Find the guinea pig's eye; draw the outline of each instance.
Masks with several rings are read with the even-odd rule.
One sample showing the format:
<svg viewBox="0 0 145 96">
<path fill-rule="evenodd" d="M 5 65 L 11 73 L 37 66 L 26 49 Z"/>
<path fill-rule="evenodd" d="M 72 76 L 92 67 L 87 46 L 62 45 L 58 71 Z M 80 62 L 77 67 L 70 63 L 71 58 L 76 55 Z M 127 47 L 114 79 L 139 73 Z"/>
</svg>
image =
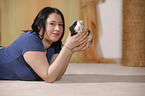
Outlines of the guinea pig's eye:
<svg viewBox="0 0 145 96">
<path fill-rule="evenodd" d="M 78 27 L 78 30 L 80 30 L 80 27 Z"/>
</svg>

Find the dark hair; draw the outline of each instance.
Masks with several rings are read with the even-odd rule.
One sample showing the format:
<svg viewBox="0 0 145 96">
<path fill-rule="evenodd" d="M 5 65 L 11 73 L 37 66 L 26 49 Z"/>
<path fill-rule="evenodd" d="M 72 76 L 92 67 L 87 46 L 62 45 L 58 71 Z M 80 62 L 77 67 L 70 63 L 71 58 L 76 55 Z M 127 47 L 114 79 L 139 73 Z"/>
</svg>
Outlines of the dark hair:
<svg viewBox="0 0 145 96">
<path fill-rule="evenodd" d="M 42 28 L 43 30 L 42 38 L 39 38 L 42 40 L 44 37 L 45 32 L 46 28 L 45 29 L 46 21 L 46 20 L 49 15 L 49 14 L 54 13 L 60 14 L 61 17 L 63 22 L 63 31 L 62 35 L 58 41 L 54 42 L 51 46 L 54 46 L 55 52 L 59 52 L 61 48 L 62 44 L 62 41 L 61 41 L 64 35 L 65 28 L 65 24 L 64 17 L 61 11 L 55 8 L 50 7 L 46 7 L 42 9 L 38 14 L 34 20 L 34 21 L 31 27 L 32 27 L 32 30 L 37 33 L 38 37 L 39 35 L 39 33 Z"/>
</svg>

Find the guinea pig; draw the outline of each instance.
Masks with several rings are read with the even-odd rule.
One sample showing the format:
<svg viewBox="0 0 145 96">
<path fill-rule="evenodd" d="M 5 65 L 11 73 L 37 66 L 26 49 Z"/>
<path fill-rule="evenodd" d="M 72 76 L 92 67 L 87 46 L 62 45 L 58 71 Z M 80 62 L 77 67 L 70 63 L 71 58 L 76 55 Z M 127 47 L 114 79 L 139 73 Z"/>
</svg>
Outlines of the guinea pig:
<svg viewBox="0 0 145 96">
<path fill-rule="evenodd" d="M 81 20 L 77 20 L 73 22 L 73 23 L 69 28 L 69 29 L 71 32 L 71 36 L 73 36 L 80 32 L 84 30 L 87 31 L 88 31 L 89 35 L 88 33 L 88 42 L 92 43 L 93 37 L 91 32 L 89 32 L 91 31 L 87 29 L 84 23 L 85 22 Z"/>
</svg>

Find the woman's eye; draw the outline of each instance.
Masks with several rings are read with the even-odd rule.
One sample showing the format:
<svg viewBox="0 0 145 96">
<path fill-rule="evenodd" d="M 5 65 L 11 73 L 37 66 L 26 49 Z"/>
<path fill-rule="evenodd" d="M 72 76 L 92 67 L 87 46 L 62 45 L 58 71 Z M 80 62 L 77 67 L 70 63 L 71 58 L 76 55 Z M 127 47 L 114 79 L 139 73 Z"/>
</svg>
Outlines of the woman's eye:
<svg viewBox="0 0 145 96">
<path fill-rule="evenodd" d="M 50 25 L 56 25 L 54 23 L 50 23 Z"/>
<path fill-rule="evenodd" d="M 59 24 L 59 26 L 63 26 L 63 24 Z"/>
</svg>

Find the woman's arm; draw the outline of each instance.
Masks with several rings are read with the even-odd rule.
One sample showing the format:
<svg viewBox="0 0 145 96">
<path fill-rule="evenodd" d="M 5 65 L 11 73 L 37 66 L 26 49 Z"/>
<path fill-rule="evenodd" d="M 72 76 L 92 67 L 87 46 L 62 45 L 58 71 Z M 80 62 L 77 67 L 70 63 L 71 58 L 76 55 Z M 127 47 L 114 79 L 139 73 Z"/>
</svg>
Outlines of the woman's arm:
<svg viewBox="0 0 145 96">
<path fill-rule="evenodd" d="M 47 60 L 46 56 L 44 52 L 30 51 L 25 52 L 24 54 L 24 58 L 25 60 L 31 67 L 43 80 L 47 82 L 51 82 L 55 81 L 60 74 L 67 65 L 68 64 L 67 62 L 69 61 L 72 54 L 73 53 L 69 50 L 65 48 L 62 48 L 61 52 L 60 53 L 54 62 L 49 66 L 49 64 Z"/>
<path fill-rule="evenodd" d="M 80 51 L 80 48 L 82 51 L 84 50 L 90 46 L 90 43 L 87 44 L 86 47 L 82 47 L 80 46 L 80 47 L 76 47 L 76 48 L 74 48 L 72 51 L 70 48 L 68 49 L 68 47 L 66 47 L 67 45 L 65 44 L 65 46 L 64 47 L 67 48 L 68 50 L 71 50 L 72 52 Z M 70 60 L 71 59 L 71 57 L 69 58 L 69 60 L 65 62 L 67 64 L 67 66 L 64 66 L 56 80 L 59 80 L 63 75 L 64 74 L 67 68 L 67 67 Z M 51 60 L 51 64 L 57 58 L 58 54 L 54 54 Z M 85 46 L 85 44 L 83 46 Z M 83 39 L 83 38 L 82 38 Z M 67 41 L 68 41 L 68 40 Z M 67 43 L 67 42 L 66 42 Z"/>
<path fill-rule="evenodd" d="M 52 82 L 56 80 L 56 79 L 61 77 L 64 73 L 68 65 L 68 63 L 73 53 L 73 52 L 86 49 L 87 47 L 86 48 L 87 37 L 86 39 L 87 34 L 82 36 L 81 37 L 81 33 L 73 37 L 69 37 L 61 51 L 57 57 L 51 65 L 49 67 L 49 64 L 47 60 L 46 56 L 44 52 L 30 51 L 25 52 L 23 55 L 25 60 L 32 68 L 41 78 L 47 82 Z M 69 46 L 69 50 L 68 48 Z M 66 46 L 68 47 L 65 47 Z M 78 46 L 80 47 L 77 47 Z"/>
<path fill-rule="evenodd" d="M 63 68 L 60 73 L 56 80 L 60 80 L 63 75 L 65 72 L 67 68 L 67 66 L 63 67 Z M 54 62 L 58 55 L 58 53 L 53 55 L 51 60 L 51 64 Z M 69 63 L 69 62 L 68 61 L 68 63 Z"/>
<path fill-rule="evenodd" d="M 67 68 L 67 66 L 64 66 L 56 80 L 58 80 L 62 77 L 65 72 Z M 59 54 L 55 54 L 52 56 L 51 63 L 52 64 L 53 63 Z M 84 50 L 90 46 L 92 44 L 88 43 L 88 45 L 81 50 Z M 65 62 L 68 66 L 69 60 L 70 62 L 71 57 L 70 58 L 67 63 L 67 61 Z M 78 49 L 76 48 L 74 49 L 72 50 L 74 51 L 78 51 Z M 66 48 L 69 50 L 71 49 Z M 64 45 L 64 47 L 65 47 L 65 46 Z"/>
<path fill-rule="evenodd" d="M 69 62 L 71 58 L 72 54 L 72 51 L 68 49 L 65 47 L 62 48 L 62 52 L 60 52 L 60 53 L 54 61 L 55 62 L 51 64 L 57 63 L 60 64 L 62 63 L 63 64 L 62 68 L 59 69 L 61 69 L 56 79 L 57 80 L 58 80 L 62 77 L 66 70 Z M 62 62 L 60 63 L 56 61 L 58 61 Z M 54 57 L 57 55 L 52 56 Z M 67 52 L 67 53 L 66 54 L 66 52 Z M 53 61 L 53 58 L 52 59 Z M 65 59 L 66 58 L 68 59 Z"/>
</svg>

